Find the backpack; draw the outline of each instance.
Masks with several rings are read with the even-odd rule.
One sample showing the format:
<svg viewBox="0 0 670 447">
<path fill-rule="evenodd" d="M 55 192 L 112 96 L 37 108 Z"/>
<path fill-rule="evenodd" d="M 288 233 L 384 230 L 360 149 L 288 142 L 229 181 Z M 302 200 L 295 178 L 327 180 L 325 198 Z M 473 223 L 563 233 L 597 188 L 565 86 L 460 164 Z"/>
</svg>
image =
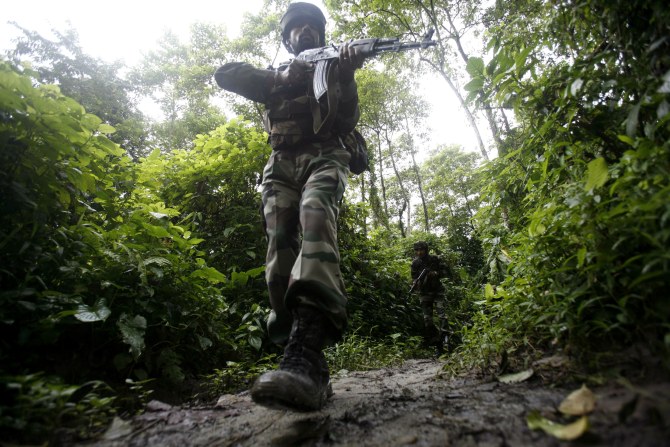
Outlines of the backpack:
<svg viewBox="0 0 670 447">
<path fill-rule="evenodd" d="M 351 154 L 351 158 L 349 162 L 349 168 L 351 173 L 358 175 L 369 169 L 369 160 L 366 140 L 358 130 L 354 129 L 353 131 L 339 137 L 341 143 L 346 150 Z"/>
</svg>

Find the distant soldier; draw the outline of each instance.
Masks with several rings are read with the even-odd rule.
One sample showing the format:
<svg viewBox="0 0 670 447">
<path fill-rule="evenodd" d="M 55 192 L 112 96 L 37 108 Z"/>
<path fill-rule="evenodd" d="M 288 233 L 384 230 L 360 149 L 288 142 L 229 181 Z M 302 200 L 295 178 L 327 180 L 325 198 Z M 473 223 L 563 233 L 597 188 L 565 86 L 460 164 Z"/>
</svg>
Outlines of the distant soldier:
<svg viewBox="0 0 670 447">
<path fill-rule="evenodd" d="M 450 274 L 450 269 L 443 263 L 439 257 L 429 254 L 429 248 L 427 242 L 419 241 L 414 244 L 415 257 L 411 265 L 411 274 L 413 282 L 411 290 L 419 292 L 424 322 L 424 340 L 427 345 L 433 345 L 441 349 L 443 344 L 442 340 L 446 327 L 446 317 L 444 311 L 444 288 L 440 280 Z M 434 307 L 436 307 L 439 320 L 439 330 L 434 323 Z"/>
</svg>

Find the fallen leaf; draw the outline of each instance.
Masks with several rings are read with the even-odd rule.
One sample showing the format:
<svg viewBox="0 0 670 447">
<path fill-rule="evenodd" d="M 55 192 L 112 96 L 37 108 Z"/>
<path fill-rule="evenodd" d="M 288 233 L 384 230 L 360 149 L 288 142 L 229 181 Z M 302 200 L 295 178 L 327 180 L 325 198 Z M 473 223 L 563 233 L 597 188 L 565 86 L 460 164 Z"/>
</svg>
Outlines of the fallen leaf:
<svg viewBox="0 0 670 447">
<path fill-rule="evenodd" d="M 558 408 L 560 412 L 566 415 L 582 416 L 593 411 L 595 407 L 596 399 L 595 395 L 584 383 L 581 388 L 569 394 L 563 401 Z"/>
<path fill-rule="evenodd" d="M 498 376 L 498 381 L 502 383 L 517 383 L 522 382 L 533 376 L 534 372 L 531 368 L 527 370 L 516 373 L 508 374 L 502 376 Z"/>
<path fill-rule="evenodd" d="M 151 412 L 168 411 L 172 410 L 172 406 L 163 402 L 156 400 L 151 400 L 147 405 L 146 409 Z"/>
<path fill-rule="evenodd" d="M 113 440 L 121 438 L 133 432 L 133 427 L 129 421 L 125 421 L 118 417 L 114 417 L 114 418 L 111 424 L 104 434 L 103 437 L 104 440 Z"/>
<path fill-rule="evenodd" d="M 533 430 L 541 429 L 548 434 L 560 440 L 573 440 L 578 438 L 586 432 L 589 426 L 588 420 L 588 416 L 583 416 L 577 420 L 571 423 L 566 425 L 554 422 L 543 417 L 536 411 L 532 411 L 527 417 L 527 424 L 530 429 Z"/>
</svg>

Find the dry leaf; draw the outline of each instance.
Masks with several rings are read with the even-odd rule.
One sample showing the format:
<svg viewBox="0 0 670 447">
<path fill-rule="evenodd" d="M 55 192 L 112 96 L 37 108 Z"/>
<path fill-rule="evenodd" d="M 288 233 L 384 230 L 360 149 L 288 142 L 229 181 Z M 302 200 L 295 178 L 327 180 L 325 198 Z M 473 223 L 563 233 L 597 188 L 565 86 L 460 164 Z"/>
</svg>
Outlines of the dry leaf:
<svg viewBox="0 0 670 447">
<path fill-rule="evenodd" d="M 595 407 L 596 399 L 594 394 L 585 384 L 578 390 L 574 391 L 567 396 L 559 406 L 559 411 L 564 414 L 568 415 L 581 416 L 589 413 L 593 411 Z"/>
<path fill-rule="evenodd" d="M 114 440 L 119 439 L 128 435 L 134 430 L 130 421 L 125 421 L 118 417 L 114 417 L 112 422 L 104 434 L 103 437 L 104 440 Z"/>
<path fill-rule="evenodd" d="M 526 380 L 531 377 L 535 372 L 531 369 L 530 369 L 516 373 L 503 375 L 498 377 L 498 381 L 502 383 L 518 383 Z"/>
<path fill-rule="evenodd" d="M 551 421 L 543 417 L 536 410 L 528 415 L 527 420 L 528 427 L 533 430 L 540 429 L 560 440 L 573 440 L 578 438 L 586 432 L 589 426 L 587 416 L 583 416 L 576 421 L 565 425 Z"/>
</svg>

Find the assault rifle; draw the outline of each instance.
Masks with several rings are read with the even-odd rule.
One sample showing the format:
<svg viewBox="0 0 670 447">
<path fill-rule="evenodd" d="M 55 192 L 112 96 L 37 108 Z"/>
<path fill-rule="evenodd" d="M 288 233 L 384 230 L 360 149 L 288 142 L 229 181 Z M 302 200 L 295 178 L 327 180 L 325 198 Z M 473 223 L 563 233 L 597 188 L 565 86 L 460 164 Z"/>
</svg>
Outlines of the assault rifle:
<svg viewBox="0 0 670 447">
<path fill-rule="evenodd" d="M 349 43 L 350 47 L 358 48 L 363 58 L 373 57 L 385 52 L 397 52 L 418 49 L 424 49 L 436 45 L 437 41 L 431 40 L 435 29 L 430 29 L 420 42 L 400 42 L 398 38 L 369 38 L 356 40 Z M 315 64 L 313 83 L 313 88 L 316 99 L 319 101 L 328 90 L 328 76 L 333 62 L 339 58 L 339 46 L 332 45 L 303 51 L 295 58 Z"/>
<path fill-rule="evenodd" d="M 421 282 L 425 276 L 429 273 L 430 269 L 428 268 L 424 268 L 420 274 L 413 282 L 408 293 L 408 298 L 405 300 L 406 304 L 409 298 L 416 288 Z"/>
</svg>

